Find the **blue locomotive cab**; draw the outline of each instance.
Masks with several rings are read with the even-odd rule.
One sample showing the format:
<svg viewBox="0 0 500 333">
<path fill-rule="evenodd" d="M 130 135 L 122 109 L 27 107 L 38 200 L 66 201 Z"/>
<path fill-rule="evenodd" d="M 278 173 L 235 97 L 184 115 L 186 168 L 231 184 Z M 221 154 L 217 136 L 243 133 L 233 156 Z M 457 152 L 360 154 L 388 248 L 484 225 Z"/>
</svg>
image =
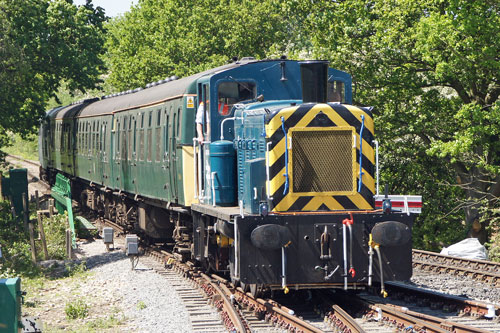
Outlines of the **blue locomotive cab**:
<svg viewBox="0 0 500 333">
<path fill-rule="evenodd" d="M 228 206 L 232 203 L 213 198 L 224 196 L 219 190 L 228 185 L 215 184 L 220 179 L 213 179 L 214 172 L 221 174 L 219 159 L 211 157 L 211 144 L 221 139 L 233 142 L 238 162 L 235 166 L 238 174 L 234 186 L 237 190 L 237 199 L 231 204 L 242 206 L 247 213 L 258 213 L 262 203 L 267 203 L 269 195 L 266 191 L 266 144 L 265 124 L 269 119 L 271 113 L 283 108 L 301 104 L 303 91 L 301 83 L 301 71 L 299 62 L 288 60 L 257 61 L 252 59 L 241 59 L 238 66 L 201 76 L 197 81 L 197 97 L 198 121 L 202 121 L 204 143 L 195 149 L 198 153 L 196 159 L 198 174 L 196 182 L 196 197 L 201 204 Z M 327 63 L 323 62 L 326 67 L 324 99 L 334 103 L 351 102 L 352 98 L 350 74 L 327 67 Z M 317 74 L 312 73 L 309 84 L 313 84 Z M 211 164 L 212 159 L 217 165 Z M 216 186 L 215 192 L 212 186 Z"/>
</svg>

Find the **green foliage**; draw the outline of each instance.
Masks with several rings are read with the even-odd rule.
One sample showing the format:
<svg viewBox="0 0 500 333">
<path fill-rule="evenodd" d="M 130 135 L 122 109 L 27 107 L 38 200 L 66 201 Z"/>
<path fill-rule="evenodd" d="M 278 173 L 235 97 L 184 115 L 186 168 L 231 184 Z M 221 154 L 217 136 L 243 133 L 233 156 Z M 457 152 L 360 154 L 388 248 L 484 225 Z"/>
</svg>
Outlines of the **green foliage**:
<svg viewBox="0 0 500 333">
<path fill-rule="evenodd" d="M 0 201 L 0 243 L 2 247 L 2 251 L 3 259 L 0 259 L 0 278 L 19 276 L 28 277 L 32 277 L 37 276 L 40 272 L 38 268 L 31 262 L 31 253 L 28 234 L 22 231 L 23 228 L 21 220 L 12 218 L 10 211 L 10 204 L 5 201 Z"/>
<path fill-rule="evenodd" d="M 68 275 L 69 276 L 84 276 L 88 275 L 88 273 L 86 263 L 85 261 L 84 261 L 79 264 L 75 265 L 69 264 L 67 265 Z"/>
<path fill-rule="evenodd" d="M 66 259 L 66 247 L 65 243 L 66 241 L 65 237 L 66 230 L 68 227 L 67 214 L 56 214 L 51 218 L 47 217 L 43 217 L 43 222 L 49 256 L 52 259 L 62 260 Z M 36 253 L 42 255 L 41 243 L 37 243 L 38 248 Z"/>
<path fill-rule="evenodd" d="M 0 260 L 0 277 L 8 277 L 19 276 L 33 278 L 41 276 L 41 271 L 38 266 L 33 264 L 31 258 L 31 251 L 28 233 L 23 231 L 23 222 L 19 219 L 12 218 L 10 211 L 10 203 L 6 201 L 0 201 L 0 243 L 2 246 L 2 253 L 4 258 Z M 67 227 L 66 215 L 54 215 L 52 219 L 46 218 L 43 219 L 44 229 L 46 237 L 48 253 L 51 259 L 57 259 L 61 260 L 66 258 L 65 249 L 65 231 Z M 43 252 L 41 242 L 36 242 L 37 254 L 37 260 L 43 260 Z M 83 269 L 85 269 L 77 266 L 70 269 L 70 276 L 72 272 L 77 273 Z M 35 233 L 35 237 L 39 236 Z"/>
<path fill-rule="evenodd" d="M 83 319 L 87 317 L 88 315 L 89 309 L 89 305 L 85 303 L 83 299 L 77 299 L 76 301 L 70 302 L 65 305 L 65 313 L 67 318 L 70 319 L 79 319 L 79 318 Z"/>
<path fill-rule="evenodd" d="M 1 149 L 7 153 L 25 158 L 34 161 L 38 161 L 38 135 L 29 135 L 24 139 L 18 134 L 10 134 L 9 137 L 11 146 L 5 147 Z"/>
<path fill-rule="evenodd" d="M 71 1 L 61 0 L 20 0 L 16 1 L 0 0 L 0 75 L 0 81 L 7 84 L 0 85 L 0 111 L 3 116 L 0 120 L 0 127 L 3 133 L 8 130 L 25 135 L 31 132 L 38 124 L 38 120 L 44 113 L 47 101 L 54 95 L 62 80 L 66 80 L 70 90 L 85 90 L 94 86 L 103 67 L 103 63 L 100 56 L 103 51 L 103 38 L 105 17 L 102 8 L 94 8 L 90 1 L 85 5 L 77 7 Z M 0 145 L 4 145 L 4 139 L 0 136 Z"/>
<path fill-rule="evenodd" d="M 136 306 L 138 308 L 136 309 L 142 310 L 146 308 L 147 308 L 147 306 L 143 301 L 139 301 Z"/>
<path fill-rule="evenodd" d="M 488 250 L 489 260 L 500 262 L 500 198 L 489 202 L 487 207 L 486 202 L 483 207 L 482 223 L 488 223 L 488 230 L 491 236 L 489 242 L 485 244 Z"/>
<path fill-rule="evenodd" d="M 110 70 L 109 81 L 116 89 L 123 90 L 145 85 L 146 83 L 173 75 L 181 77 L 196 73 L 225 63 L 233 57 L 253 56 L 261 59 L 273 44 L 280 43 L 288 34 L 287 27 L 283 22 L 278 1 L 236 0 L 210 0 L 206 1 L 186 0 L 143 0 L 123 16 L 112 20 L 107 26 L 109 32 L 106 44 L 108 49 L 106 57 Z"/>
<path fill-rule="evenodd" d="M 87 332 L 102 332 L 102 330 L 109 329 L 120 325 L 123 323 L 123 319 L 117 317 L 117 316 L 113 314 L 105 318 L 100 318 L 90 321 L 86 324 Z"/>
<path fill-rule="evenodd" d="M 303 3 L 299 0 L 289 0 L 283 5 L 290 11 L 300 7 L 305 13 L 303 26 L 311 38 L 313 57 L 330 59 L 334 67 L 345 70 L 353 74 L 356 104 L 375 106 L 375 117 L 379 139 L 384 148 L 382 156 L 383 179 L 390 184 L 391 193 L 417 193 L 423 195 L 425 212 L 415 227 L 415 246 L 432 249 L 464 237 L 472 221 L 478 218 L 481 199 L 492 200 L 500 193 L 499 93 L 500 45 L 500 4 L 492 1 L 472 2 L 463 0 L 439 1 L 384 0 L 375 2 L 357 0 Z M 465 219 L 467 225 L 463 226 L 460 222 Z"/>
</svg>

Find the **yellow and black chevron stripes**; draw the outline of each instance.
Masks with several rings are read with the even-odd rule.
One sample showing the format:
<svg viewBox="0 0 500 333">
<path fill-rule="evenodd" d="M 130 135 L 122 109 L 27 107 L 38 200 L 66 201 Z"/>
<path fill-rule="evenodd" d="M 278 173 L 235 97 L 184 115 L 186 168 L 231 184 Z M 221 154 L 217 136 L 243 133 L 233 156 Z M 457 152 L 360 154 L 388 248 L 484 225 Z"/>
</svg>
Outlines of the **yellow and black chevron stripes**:
<svg viewBox="0 0 500 333">
<path fill-rule="evenodd" d="M 266 134 L 270 143 L 268 163 L 270 176 L 270 193 L 273 198 L 273 211 L 279 212 L 288 211 L 343 210 L 365 210 L 373 209 L 373 194 L 375 189 L 374 172 L 374 150 L 372 144 L 374 132 L 374 126 L 371 114 L 368 110 L 350 105 L 332 104 L 304 104 L 299 106 L 283 109 L 273 116 L 266 125 Z M 348 162 L 352 168 L 352 189 L 340 191 L 310 192 L 293 192 L 293 174 L 294 133 L 306 131 L 327 133 L 324 131 L 343 131 L 344 139 L 347 138 L 348 133 L 352 133 L 351 148 L 352 163 Z M 289 187 L 285 194 L 286 169 L 285 164 L 286 147 L 288 147 L 288 167 Z M 358 193 L 359 169 L 360 161 L 363 170 L 361 189 Z M 362 142 L 363 154 L 359 154 L 360 145 L 359 134 L 363 125 Z M 285 143 L 285 134 L 282 127 L 283 121 L 289 142 Z M 320 147 L 310 147 L 314 149 L 323 149 Z M 331 146 L 337 143 L 331 141 Z M 346 181 L 350 183 L 350 178 Z"/>
</svg>

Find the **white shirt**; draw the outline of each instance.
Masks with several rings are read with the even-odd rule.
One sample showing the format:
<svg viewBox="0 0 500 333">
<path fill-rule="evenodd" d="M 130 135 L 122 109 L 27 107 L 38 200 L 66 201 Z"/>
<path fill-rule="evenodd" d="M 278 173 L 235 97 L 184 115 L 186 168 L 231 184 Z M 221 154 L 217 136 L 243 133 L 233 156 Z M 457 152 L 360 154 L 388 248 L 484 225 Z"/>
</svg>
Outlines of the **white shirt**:
<svg viewBox="0 0 500 333">
<path fill-rule="evenodd" d="M 199 124 L 203 124 L 204 123 L 203 118 L 203 102 L 201 102 L 197 110 L 195 119 L 195 123 Z M 210 123 L 210 118 L 208 113 L 207 116 L 207 123 Z"/>
</svg>

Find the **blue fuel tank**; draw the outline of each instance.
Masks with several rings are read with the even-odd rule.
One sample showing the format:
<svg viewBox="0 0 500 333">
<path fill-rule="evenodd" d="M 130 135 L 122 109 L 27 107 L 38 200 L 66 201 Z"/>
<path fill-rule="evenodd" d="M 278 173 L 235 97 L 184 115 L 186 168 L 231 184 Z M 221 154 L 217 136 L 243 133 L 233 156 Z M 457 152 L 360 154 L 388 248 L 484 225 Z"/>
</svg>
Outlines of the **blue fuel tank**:
<svg viewBox="0 0 500 333">
<path fill-rule="evenodd" d="M 215 175 L 214 185 L 215 191 L 215 197 L 216 205 L 225 206 L 236 206 L 236 155 L 235 150 L 231 141 L 223 140 L 219 140 L 210 144 L 210 160 L 211 170 Z"/>
</svg>

